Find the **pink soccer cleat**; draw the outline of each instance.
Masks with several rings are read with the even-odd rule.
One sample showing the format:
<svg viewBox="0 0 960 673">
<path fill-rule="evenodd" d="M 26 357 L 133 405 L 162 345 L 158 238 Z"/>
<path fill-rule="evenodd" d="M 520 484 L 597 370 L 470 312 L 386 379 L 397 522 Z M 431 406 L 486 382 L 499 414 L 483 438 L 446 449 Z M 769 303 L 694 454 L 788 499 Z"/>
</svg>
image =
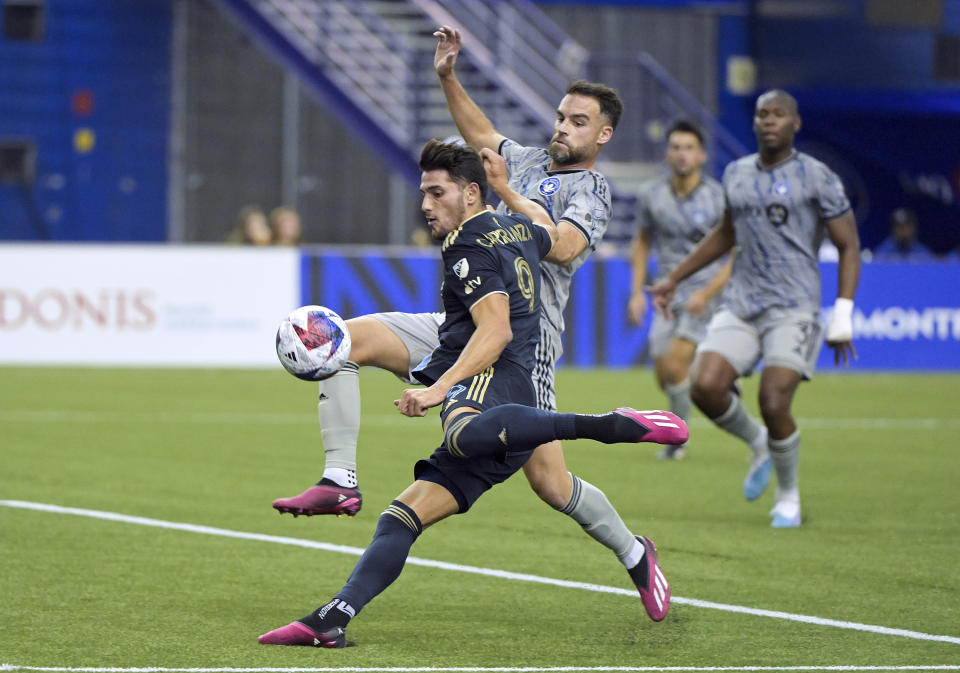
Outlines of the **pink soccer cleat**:
<svg viewBox="0 0 960 673">
<path fill-rule="evenodd" d="M 259 644 L 290 646 L 308 646 L 322 648 L 341 648 L 346 646 L 345 630 L 341 627 L 334 627 L 321 633 L 317 633 L 302 623 L 295 621 L 283 627 L 278 628 L 258 637 Z"/>
<path fill-rule="evenodd" d="M 308 516 L 329 514 L 353 516 L 359 512 L 362 506 L 362 497 L 359 489 L 325 485 L 314 485 L 299 495 L 288 498 L 281 498 L 274 501 L 272 506 L 281 513 L 291 513 L 295 516 L 302 515 Z"/>
<path fill-rule="evenodd" d="M 635 422 L 647 431 L 638 441 L 669 445 L 681 445 L 689 440 L 689 430 L 684 420 L 672 412 L 659 410 L 652 410 L 640 411 L 627 407 L 619 407 L 612 412 L 630 419 Z"/>
<path fill-rule="evenodd" d="M 658 563 L 657 550 L 653 542 L 643 536 L 636 536 L 637 540 L 644 546 L 645 552 L 639 564 L 628 571 L 635 585 L 639 592 L 644 606 L 650 618 L 658 622 L 664 619 L 669 609 L 671 594 L 669 585 Z"/>
</svg>

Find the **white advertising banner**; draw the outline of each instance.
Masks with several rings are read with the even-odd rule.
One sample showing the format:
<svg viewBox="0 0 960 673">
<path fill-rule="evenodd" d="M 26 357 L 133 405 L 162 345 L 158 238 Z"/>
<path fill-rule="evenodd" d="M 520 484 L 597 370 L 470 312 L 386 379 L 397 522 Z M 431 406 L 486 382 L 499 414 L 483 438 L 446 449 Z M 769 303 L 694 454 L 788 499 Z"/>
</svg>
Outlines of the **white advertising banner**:
<svg viewBox="0 0 960 673">
<path fill-rule="evenodd" d="M 239 248 L 219 246 L 13 244 L 0 246 L 0 364 L 223 366 L 279 366 L 274 346 L 275 329 L 283 317 L 299 304 L 300 255 L 296 249 Z"/>
</svg>

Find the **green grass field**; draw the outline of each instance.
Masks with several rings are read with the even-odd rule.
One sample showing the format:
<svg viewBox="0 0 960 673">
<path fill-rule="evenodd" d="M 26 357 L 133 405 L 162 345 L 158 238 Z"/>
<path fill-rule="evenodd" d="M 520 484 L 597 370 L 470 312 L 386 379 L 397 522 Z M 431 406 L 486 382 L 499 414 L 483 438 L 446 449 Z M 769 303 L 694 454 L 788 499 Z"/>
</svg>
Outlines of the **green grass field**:
<svg viewBox="0 0 960 673">
<path fill-rule="evenodd" d="M 676 601 L 660 625 L 647 619 L 638 596 L 413 565 L 352 623 L 347 636 L 357 645 L 340 651 L 259 646 L 257 635 L 305 614 L 339 590 L 358 557 L 348 551 L 287 545 L 281 537 L 360 548 L 369 543 L 380 510 L 411 481 L 413 461 L 430 453 L 441 437 L 436 412 L 424 419 L 404 419 L 391 405 L 402 384 L 379 371 L 362 372 L 365 421 L 361 434 L 360 473 L 365 506 L 356 518 L 279 516 L 269 505 L 275 497 L 295 494 L 320 477 L 322 453 L 315 415 L 316 386 L 277 371 L 0 368 L 0 663 L 11 669 L 37 667 L 192 668 L 379 670 L 386 668 L 483 669 L 726 667 L 960 667 L 960 454 L 957 376 L 822 375 L 799 391 L 795 411 L 803 432 L 801 467 L 804 525 L 800 530 L 772 530 L 767 515 L 773 493 L 752 504 L 740 497 L 748 450 L 698 416 L 686 461 L 658 462 L 654 445 L 566 444 L 569 468 L 603 489 L 633 531 L 655 539 Z M 533 496 L 521 473 L 485 496 L 467 516 L 454 517 L 427 531 L 412 549 L 414 557 L 629 590 L 629 579 L 613 555 Z M 665 405 L 648 370 L 560 371 L 561 409 L 600 412 L 624 403 L 646 408 Z M 23 502 L 125 515 L 121 520 L 97 518 L 83 512 L 29 508 Z M 745 398 L 755 412 L 756 378 L 745 380 Z M 211 529 L 149 525 L 130 516 Z M 782 614 L 738 613 L 737 606 Z"/>
</svg>

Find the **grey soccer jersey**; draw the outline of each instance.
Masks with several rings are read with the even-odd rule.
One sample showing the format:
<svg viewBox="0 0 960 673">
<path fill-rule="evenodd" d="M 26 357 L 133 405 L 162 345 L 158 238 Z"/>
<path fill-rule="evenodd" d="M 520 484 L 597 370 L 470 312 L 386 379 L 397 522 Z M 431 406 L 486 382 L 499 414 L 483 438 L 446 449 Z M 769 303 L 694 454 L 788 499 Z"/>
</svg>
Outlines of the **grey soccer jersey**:
<svg viewBox="0 0 960 673">
<path fill-rule="evenodd" d="M 570 284 L 574 273 L 586 260 L 605 234 L 612 210 L 610 192 L 605 176 L 595 171 L 582 169 L 548 171 L 551 159 L 544 148 L 524 147 L 507 138 L 500 145 L 499 152 L 505 159 L 510 187 L 520 194 L 539 203 L 547 210 L 554 222 L 566 220 L 579 229 L 587 241 L 586 249 L 569 265 L 564 267 L 544 261 L 540 263 L 542 282 L 541 299 L 543 315 L 552 327 L 560 333 L 564 330 L 563 312 L 569 297 Z M 497 212 L 506 213 L 505 205 L 501 203 Z"/>
<path fill-rule="evenodd" d="M 773 167 L 761 167 L 757 153 L 728 164 L 723 177 L 724 194 L 734 229 L 737 248 L 731 279 L 727 286 L 726 305 L 741 319 L 752 319 L 771 307 L 817 311 L 821 300 L 818 250 L 825 231 L 825 221 L 841 215 L 850 209 L 841 181 L 826 165 L 810 156 L 794 150 L 790 157 Z"/>
<path fill-rule="evenodd" d="M 650 233 L 651 250 L 658 260 L 658 268 L 654 283 L 659 281 L 688 256 L 699 243 L 719 222 L 724 210 L 724 199 L 722 186 L 714 179 L 704 175 L 700 184 L 685 198 L 679 198 L 671 186 L 669 175 L 656 179 L 645 185 L 640 194 L 638 227 L 641 231 Z M 719 273 L 724 262 L 722 258 L 698 271 L 680 283 L 671 304 L 675 306 L 685 304 L 693 292 L 703 287 Z"/>
</svg>

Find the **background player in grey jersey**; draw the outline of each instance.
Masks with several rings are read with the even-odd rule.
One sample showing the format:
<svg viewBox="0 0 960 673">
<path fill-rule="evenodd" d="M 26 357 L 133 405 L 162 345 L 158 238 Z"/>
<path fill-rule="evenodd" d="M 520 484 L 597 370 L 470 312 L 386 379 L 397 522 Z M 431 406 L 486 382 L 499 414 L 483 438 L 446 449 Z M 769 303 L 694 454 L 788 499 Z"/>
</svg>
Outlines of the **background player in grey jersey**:
<svg viewBox="0 0 960 673">
<path fill-rule="evenodd" d="M 541 267 L 543 315 L 533 377 L 540 409 L 555 410 L 554 369 L 561 352 L 562 315 L 572 275 L 603 237 L 610 214 L 610 195 L 605 178 L 593 169 L 602 146 L 610 140 L 623 108 L 617 92 L 602 85 L 579 82 L 572 84 L 559 104 L 550 149 L 524 148 L 500 135 L 458 82 L 453 68 L 462 43 L 459 34 L 450 27 L 441 27 L 436 34 L 439 39 L 434 63 L 452 115 L 464 139 L 476 149 L 489 148 L 505 157 L 511 188 L 544 206 L 558 227 L 559 239 Z M 356 448 L 360 419 L 360 401 L 357 364 L 382 367 L 409 381 L 408 373 L 437 346 L 437 328 L 444 317 L 439 314 L 384 313 L 356 318 L 347 322 L 352 341 L 351 362 L 333 377 L 321 383 L 319 412 L 327 464 L 322 482 L 295 497 L 278 499 L 273 504 L 279 511 L 297 514 L 355 513 L 360 508 L 360 494 L 356 487 Z M 601 490 L 568 472 L 559 441 L 538 448 L 524 466 L 526 477 L 537 494 L 550 505 L 577 521 L 586 532 L 615 553 L 638 588 L 643 549 Z M 339 474 L 345 482 L 335 482 Z"/>
<path fill-rule="evenodd" d="M 629 318 L 637 325 L 642 325 L 647 309 L 645 289 L 650 250 L 658 261 L 656 280 L 663 278 L 720 222 L 724 208 L 723 189 L 717 181 L 701 172 L 707 157 L 700 128 L 686 120 L 677 120 L 667 132 L 666 160 L 671 172 L 644 185 L 640 195 L 638 231 L 632 246 L 632 292 L 628 305 Z M 704 338 L 708 321 L 717 307 L 719 293 L 729 277 L 732 259 L 717 260 L 694 274 L 679 285 L 671 303 L 672 319 L 656 312 L 649 333 L 650 352 L 658 385 L 668 396 L 672 412 L 688 421 L 691 409 L 689 371 L 697 345 Z M 685 454 L 685 446 L 666 446 L 658 455 L 667 459 L 681 459 Z"/>
<path fill-rule="evenodd" d="M 817 253 L 826 232 L 839 251 L 838 293 L 826 335 L 827 345 L 834 349 L 836 365 L 856 356 L 852 343 L 852 307 L 860 270 L 859 239 L 853 214 L 839 178 L 823 163 L 794 149 L 794 138 L 801 124 L 795 99 L 783 90 L 771 90 L 758 97 L 753 121 L 759 152 L 729 164 L 722 178 L 727 208 L 721 224 L 691 254 L 651 289 L 656 307 L 669 311 L 670 301 L 680 281 L 736 246 L 732 275 L 724 296 L 724 305 L 710 322 L 707 338 L 699 345 L 699 362 L 692 390 L 693 402 L 719 426 L 750 444 L 755 453 L 744 483 L 744 496 L 751 501 L 761 496 L 770 479 L 771 462 L 778 478 L 771 524 L 775 527 L 798 527 L 802 523 L 797 475 L 800 435 L 790 409 L 799 382 L 812 376 L 821 342 L 821 328 L 818 318 L 821 296 Z M 762 356 L 764 363 L 759 392 L 759 405 L 766 428 L 759 425 L 728 390 L 738 377 L 749 373 Z"/>
</svg>

